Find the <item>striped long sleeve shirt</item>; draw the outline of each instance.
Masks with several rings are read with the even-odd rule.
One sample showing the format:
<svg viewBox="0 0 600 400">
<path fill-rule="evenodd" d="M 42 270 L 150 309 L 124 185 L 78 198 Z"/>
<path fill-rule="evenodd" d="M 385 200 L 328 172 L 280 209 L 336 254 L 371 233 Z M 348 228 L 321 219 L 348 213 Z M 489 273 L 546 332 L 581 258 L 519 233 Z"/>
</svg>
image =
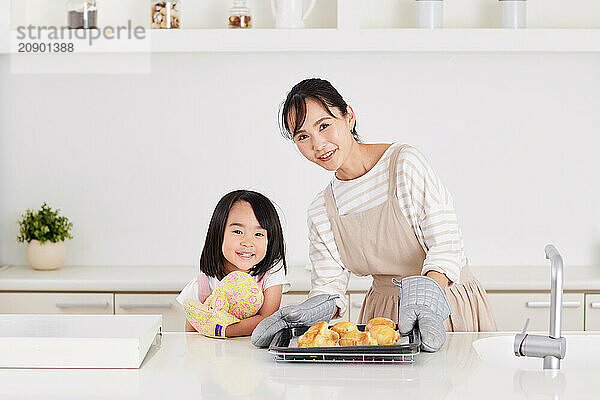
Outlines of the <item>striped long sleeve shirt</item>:
<svg viewBox="0 0 600 400">
<path fill-rule="evenodd" d="M 451 195 L 435 173 L 421 152 L 412 146 L 406 146 L 399 154 L 396 172 L 397 186 L 397 196 L 403 213 L 426 254 L 422 269 L 422 275 L 433 270 L 446 274 L 451 283 L 458 281 L 461 269 L 466 263 L 462 235 L 457 219 Z M 312 265 L 311 287 L 310 296 L 321 294 L 340 294 L 337 304 L 343 315 L 348 305 L 345 295 L 350 275 L 350 271 L 344 266 L 337 248 L 326 210 L 324 190 L 315 197 L 308 210 L 309 246 L 309 254 Z M 390 155 L 399 144 L 393 144 L 383 155 L 373 168 L 361 177 L 348 181 L 341 181 L 334 177 L 332 183 L 334 196 L 340 215 L 347 215 L 367 210 L 387 201 Z"/>
</svg>

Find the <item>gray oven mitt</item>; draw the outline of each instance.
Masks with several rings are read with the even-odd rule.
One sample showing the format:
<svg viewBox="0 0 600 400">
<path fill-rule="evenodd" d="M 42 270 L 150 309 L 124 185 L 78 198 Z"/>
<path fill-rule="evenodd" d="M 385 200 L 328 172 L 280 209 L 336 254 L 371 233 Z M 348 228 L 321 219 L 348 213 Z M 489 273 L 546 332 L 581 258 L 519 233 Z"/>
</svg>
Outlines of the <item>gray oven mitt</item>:
<svg viewBox="0 0 600 400">
<path fill-rule="evenodd" d="M 394 279 L 393 282 L 400 288 L 400 304 L 398 325 L 399 331 L 403 334 L 408 334 L 418 323 L 421 339 L 421 349 L 428 352 L 434 352 L 440 349 L 445 342 L 446 338 L 446 333 L 443 325 L 444 321 L 451 314 L 451 309 L 443 289 L 434 279 L 424 276 L 409 276 L 398 281 Z"/>
<path fill-rule="evenodd" d="M 251 343 L 257 347 L 263 348 L 269 346 L 276 333 L 284 329 L 305 326 L 310 326 L 315 323 L 323 321 L 329 322 L 333 316 L 336 310 L 336 300 L 340 296 L 334 295 L 321 294 L 311 297 L 302 303 L 295 305 L 290 305 L 282 308 L 260 322 L 254 330 L 251 337 Z"/>
</svg>

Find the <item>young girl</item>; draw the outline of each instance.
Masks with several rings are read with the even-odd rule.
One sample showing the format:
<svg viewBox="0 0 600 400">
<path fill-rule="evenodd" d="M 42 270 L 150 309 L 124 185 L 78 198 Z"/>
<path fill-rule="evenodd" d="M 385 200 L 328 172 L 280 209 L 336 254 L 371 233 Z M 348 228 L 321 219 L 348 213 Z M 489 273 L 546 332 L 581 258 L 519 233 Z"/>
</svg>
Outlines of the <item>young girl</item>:
<svg viewBox="0 0 600 400">
<path fill-rule="evenodd" d="M 182 304 L 187 300 L 203 303 L 219 285 L 222 280 L 228 285 L 232 284 L 231 276 L 237 278 L 249 274 L 262 290 L 264 299 L 258 312 L 252 316 L 227 325 L 223 332 L 212 333 L 200 332 L 208 336 L 229 337 L 250 335 L 258 323 L 279 309 L 282 294 L 288 290 L 290 285 L 285 276 L 287 269 L 285 257 L 283 233 L 277 212 L 272 202 L 262 194 L 246 190 L 236 190 L 225 195 L 218 203 L 214 211 L 209 225 L 203 250 L 200 259 L 200 274 L 186 285 L 177 298 L 178 302 Z M 187 319 L 185 331 L 197 331 Z M 229 279 L 223 279 L 230 274 Z"/>
</svg>

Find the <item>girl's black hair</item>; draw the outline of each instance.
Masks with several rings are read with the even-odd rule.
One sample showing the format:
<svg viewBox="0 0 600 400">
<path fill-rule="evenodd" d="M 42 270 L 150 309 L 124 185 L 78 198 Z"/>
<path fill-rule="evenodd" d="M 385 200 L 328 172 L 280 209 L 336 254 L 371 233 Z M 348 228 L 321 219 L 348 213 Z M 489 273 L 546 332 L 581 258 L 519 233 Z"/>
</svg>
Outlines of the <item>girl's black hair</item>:
<svg viewBox="0 0 600 400">
<path fill-rule="evenodd" d="M 237 190 L 226 194 L 218 203 L 213 213 L 208 229 L 204 246 L 200 259 L 200 271 L 209 276 L 215 277 L 220 280 L 226 275 L 222 250 L 223 241 L 227 220 L 231 208 L 237 201 L 245 201 L 250 204 L 261 227 L 267 231 L 267 238 L 268 242 L 265 257 L 248 272 L 253 276 L 262 276 L 275 265 L 281 261 L 285 272 L 287 273 L 287 266 L 285 256 L 285 246 L 282 229 L 278 214 L 272 202 L 265 196 L 255 191 L 243 190 Z"/>
<path fill-rule="evenodd" d="M 280 109 L 279 127 L 282 134 L 287 139 L 294 140 L 295 135 L 304 123 L 306 116 L 306 99 L 310 98 L 318 101 L 331 116 L 335 118 L 335 116 L 331 111 L 330 107 L 334 107 L 338 109 L 343 117 L 346 115 L 348 105 L 338 91 L 333 87 L 329 81 L 317 78 L 313 78 L 303 80 L 294 86 L 288 94 Z M 351 132 L 355 141 L 360 142 L 361 139 L 356 130 L 356 121 L 352 128 Z M 294 117 L 294 126 L 290 127 L 288 123 L 288 118 L 293 111 Z"/>
</svg>

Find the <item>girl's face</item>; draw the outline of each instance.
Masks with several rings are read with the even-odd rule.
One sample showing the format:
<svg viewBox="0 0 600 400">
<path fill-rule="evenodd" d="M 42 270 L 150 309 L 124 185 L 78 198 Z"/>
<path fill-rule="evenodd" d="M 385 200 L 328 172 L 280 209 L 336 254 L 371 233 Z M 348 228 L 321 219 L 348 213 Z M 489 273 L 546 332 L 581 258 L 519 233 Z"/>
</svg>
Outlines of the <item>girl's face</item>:
<svg viewBox="0 0 600 400">
<path fill-rule="evenodd" d="M 235 271 L 242 271 L 246 272 L 260 262 L 266 254 L 268 241 L 267 233 L 266 229 L 262 228 L 256 218 L 252 206 L 247 201 L 237 201 L 230 209 L 225 228 L 222 247 L 222 252 L 225 259 L 225 270 L 226 274 Z"/>
<path fill-rule="evenodd" d="M 306 118 L 300 129 L 294 136 L 294 140 L 301 154 L 310 161 L 330 171 L 335 171 L 341 168 L 347 159 L 354 141 L 351 131 L 354 124 L 354 116 L 352 109 L 348 107 L 347 114 L 343 117 L 337 108 L 332 107 L 331 111 L 336 117 L 331 116 L 319 102 L 310 98 L 306 98 Z M 290 119 L 293 122 L 293 114 Z M 293 126 L 293 123 L 288 125 Z"/>
</svg>

